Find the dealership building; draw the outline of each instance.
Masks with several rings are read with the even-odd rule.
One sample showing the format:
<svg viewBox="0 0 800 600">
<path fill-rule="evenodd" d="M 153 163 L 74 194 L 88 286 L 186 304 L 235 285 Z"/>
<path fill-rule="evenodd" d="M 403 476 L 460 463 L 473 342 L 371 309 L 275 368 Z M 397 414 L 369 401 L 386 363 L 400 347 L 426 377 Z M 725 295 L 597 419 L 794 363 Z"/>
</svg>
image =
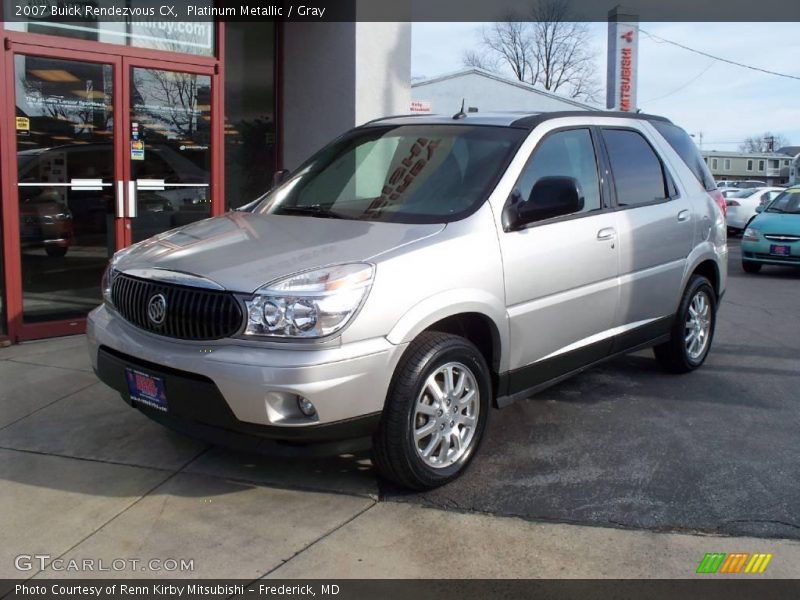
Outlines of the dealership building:
<svg viewBox="0 0 800 600">
<path fill-rule="evenodd" d="M 274 23 L 270 21 L 165 23 L 36 21 L 0 23 L 0 35 L 3 39 L 0 97 L 0 188 L 2 192 L 0 255 L 0 342 L 10 342 L 83 332 L 87 312 L 100 302 L 100 280 L 109 256 L 116 250 L 166 230 L 235 208 L 267 191 L 275 169 L 296 167 L 305 157 L 348 128 L 380 116 L 410 112 L 410 23 L 308 22 Z"/>
</svg>

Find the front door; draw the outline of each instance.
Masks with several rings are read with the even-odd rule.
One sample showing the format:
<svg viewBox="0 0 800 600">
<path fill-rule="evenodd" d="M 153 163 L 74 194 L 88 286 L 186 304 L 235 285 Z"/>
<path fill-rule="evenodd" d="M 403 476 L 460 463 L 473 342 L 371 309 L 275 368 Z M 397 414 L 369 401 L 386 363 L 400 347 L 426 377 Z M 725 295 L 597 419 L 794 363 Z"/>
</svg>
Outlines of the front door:
<svg viewBox="0 0 800 600">
<path fill-rule="evenodd" d="M 2 83 L 14 92 L 15 116 L 2 116 L 16 130 L 15 143 L 7 144 L 6 173 L 11 174 L 5 190 L 14 192 L 4 200 L 4 217 L 18 223 L 18 228 L 7 229 L 6 252 L 9 333 L 18 340 L 82 332 L 86 314 L 101 301 L 100 283 L 106 264 L 115 250 L 168 230 L 222 212 L 222 197 L 212 198 L 212 96 L 213 68 L 158 60 L 16 45 L 3 58 L 10 72 Z"/>
</svg>

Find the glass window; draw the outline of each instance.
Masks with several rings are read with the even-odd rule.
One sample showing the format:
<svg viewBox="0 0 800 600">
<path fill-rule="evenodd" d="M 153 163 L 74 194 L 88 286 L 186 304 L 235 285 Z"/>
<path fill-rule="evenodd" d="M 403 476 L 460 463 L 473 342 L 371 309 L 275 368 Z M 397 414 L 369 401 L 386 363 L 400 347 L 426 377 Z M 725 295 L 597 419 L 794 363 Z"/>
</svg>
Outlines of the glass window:
<svg viewBox="0 0 800 600">
<path fill-rule="evenodd" d="M 248 22 L 228 21 L 225 25 L 226 29 L 225 44 L 225 196 L 226 208 L 233 209 L 252 201 L 270 189 L 277 162 L 277 150 L 275 116 L 274 23 L 259 21 Z"/>
<path fill-rule="evenodd" d="M 581 212 L 599 210 L 602 206 L 595 154 L 589 129 L 577 129 L 553 133 L 546 137 L 535 151 L 531 159 L 525 167 L 517 184 L 517 190 L 524 201 L 529 201 L 535 183 L 544 176 L 566 176 L 577 180 L 584 197 L 584 206 Z"/>
<path fill-rule="evenodd" d="M 505 127 L 454 125 L 431 125 L 375 126 L 355 130 L 324 148 L 298 169 L 293 177 L 265 196 L 263 202 L 253 208 L 253 212 L 331 218 L 411 223 L 440 223 L 463 218 L 484 201 L 526 133 L 524 130 Z"/>
<path fill-rule="evenodd" d="M 725 159 L 724 162 L 724 170 L 726 171 L 730 171 L 731 167 L 731 160 L 729 159 Z"/>
<path fill-rule="evenodd" d="M 760 171 L 764 171 L 765 167 L 765 161 L 763 160 L 759 160 L 758 165 L 758 170 Z"/>
<path fill-rule="evenodd" d="M 715 190 L 716 186 L 714 180 L 706 165 L 708 161 L 707 158 L 703 158 L 702 163 L 700 153 L 694 142 L 684 130 L 670 123 L 663 121 L 652 121 L 652 125 L 656 128 L 691 170 L 707 191 Z M 712 161 L 712 168 L 717 170 L 717 160 L 715 157 Z"/>
<path fill-rule="evenodd" d="M 792 188 L 784 191 L 771 203 L 767 209 L 767 212 L 785 213 L 796 214 L 800 214 L 800 188 Z"/>
<path fill-rule="evenodd" d="M 122 2 L 115 0 L 98 0 L 75 2 L 44 2 L 40 0 L 19 0 L 5 3 L 3 15 L 5 21 L 4 26 L 10 30 L 52 35 L 106 43 L 207 56 L 214 56 L 215 27 L 212 19 L 192 21 L 162 20 L 159 13 L 160 5 L 149 0 L 129 0 Z M 50 13 L 50 4 L 74 4 L 83 11 L 92 10 L 85 20 L 61 20 Z M 102 18 L 122 6 L 141 13 L 142 17 L 126 20 L 119 18 Z M 197 0 L 192 3 L 198 7 L 198 11 L 212 7 L 212 0 Z M 45 17 L 38 13 L 44 6 Z M 17 6 L 22 8 L 17 16 Z"/>
<path fill-rule="evenodd" d="M 609 156 L 619 206 L 633 206 L 666 199 L 669 195 L 661 162 L 650 145 L 641 134 L 630 130 L 605 129 L 602 133 Z"/>
<path fill-rule="evenodd" d="M 746 169 L 748 171 L 752 171 L 753 169 L 753 160 L 747 160 L 747 164 Z"/>
</svg>

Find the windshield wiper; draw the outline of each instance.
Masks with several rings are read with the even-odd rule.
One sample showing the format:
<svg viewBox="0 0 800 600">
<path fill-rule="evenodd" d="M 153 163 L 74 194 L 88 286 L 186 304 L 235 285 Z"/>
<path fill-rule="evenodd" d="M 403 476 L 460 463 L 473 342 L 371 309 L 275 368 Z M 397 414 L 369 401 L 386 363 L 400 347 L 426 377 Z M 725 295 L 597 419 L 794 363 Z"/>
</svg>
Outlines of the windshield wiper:
<svg viewBox="0 0 800 600">
<path fill-rule="evenodd" d="M 289 214 L 308 215 L 316 217 L 327 218 L 344 219 L 346 217 L 318 204 L 302 206 L 279 206 L 276 211 L 276 214 Z"/>
</svg>

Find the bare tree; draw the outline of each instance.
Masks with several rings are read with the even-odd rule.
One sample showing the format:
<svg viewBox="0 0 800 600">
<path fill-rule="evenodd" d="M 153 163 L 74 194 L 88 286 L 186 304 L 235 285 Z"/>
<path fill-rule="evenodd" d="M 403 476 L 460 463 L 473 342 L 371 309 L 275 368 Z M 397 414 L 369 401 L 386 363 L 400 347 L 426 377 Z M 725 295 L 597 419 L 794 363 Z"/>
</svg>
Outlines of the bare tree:
<svg viewBox="0 0 800 600">
<path fill-rule="evenodd" d="M 469 67 L 474 67 L 488 71 L 497 71 L 499 67 L 499 62 L 497 58 L 486 53 L 481 53 L 474 50 L 468 50 L 463 53 L 462 61 L 463 65 Z"/>
<path fill-rule="evenodd" d="M 483 29 L 481 52 L 465 53 L 464 64 L 484 63 L 494 60 L 507 66 L 519 80 L 539 86 L 550 92 L 558 92 L 572 98 L 592 101 L 596 99 L 600 91 L 596 77 L 595 54 L 589 45 L 588 29 L 585 23 L 574 21 L 567 0 L 538 0 L 524 21 L 516 15 L 510 15 L 506 21 L 493 23 L 491 27 Z M 468 54 L 472 63 L 467 63 Z"/>
<path fill-rule="evenodd" d="M 739 151 L 744 152 L 760 153 L 777 151 L 779 148 L 790 145 L 788 139 L 784 136 L 780 134 L 773 134 L 768 131 L 760 136 L 754 136 L 746 138 L 743 143 L 739 145 Z"/>
</svg>

